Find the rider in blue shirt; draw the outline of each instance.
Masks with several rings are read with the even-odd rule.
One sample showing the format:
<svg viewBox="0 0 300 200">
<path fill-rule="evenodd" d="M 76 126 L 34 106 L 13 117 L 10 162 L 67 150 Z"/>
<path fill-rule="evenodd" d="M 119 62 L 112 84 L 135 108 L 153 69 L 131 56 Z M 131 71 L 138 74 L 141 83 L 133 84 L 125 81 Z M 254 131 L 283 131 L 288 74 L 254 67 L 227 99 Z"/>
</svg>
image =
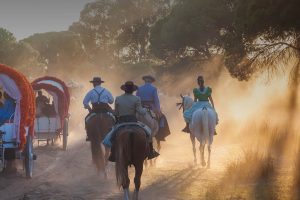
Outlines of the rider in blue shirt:
<svg viewBox="0 0 300 200">
<path fill-rule="evenodd" d="M 162 114 L 161 113 L 160 102 L 158 97 L 157 88 L 152 85 L 152 84 L 155 80 L 155 78 L 149 75 L 148 76 L 144 76 L 143 79 L 145 82 L 145 84 L 139 87 L 137 93 L 135 94 L 141 98 L 141 102 L 143 106 L 149 106 L 155 113 L 159 118 Z"/>
<path fill-rule="evenodd" d="M 143 76 L 143 80 L 145 81 L 145 84 L 139 87 L 137 92 L 136 95 L 140 97 L 143 107 L 148 107 L 156 114 L 159 125 L 159 130 L 157 136 L 156 134 L 156 139 L 163 141 L 165 141 L 165 137 L 167 137 L 170 133 L 169 127 L 168 124 L 166 117 L 161 111 L 160 103 L 158 95 L 157 88 L 151 84 L 155 82 L 155 78 L 149 75 L 146 76 Z"/>
</svg>

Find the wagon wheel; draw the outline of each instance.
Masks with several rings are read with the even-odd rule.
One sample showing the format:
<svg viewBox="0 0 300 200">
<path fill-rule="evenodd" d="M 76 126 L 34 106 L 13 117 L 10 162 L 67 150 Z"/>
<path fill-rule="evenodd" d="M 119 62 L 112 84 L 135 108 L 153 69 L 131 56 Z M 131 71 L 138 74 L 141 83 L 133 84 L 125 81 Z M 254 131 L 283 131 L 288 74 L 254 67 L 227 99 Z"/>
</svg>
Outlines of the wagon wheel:
<svg viewBox="0 0 300 200">
<path fill-rule="evenodd" d="M 67 145 L 68 133 L 68 122 L 69 122 L 68 118 L 65 118 L 64 120 L 63 135 L 63 150 L 66 150 L 67 149 Z"/>
<path fill-rule="evenodd" d="M 24 156 L 25 156 L 24 160 L 26 176 L 28 178 L 32 178 L 33 172 L 33 159 L 34 161 L 33 149 L 32 138 L 29 134 L 27 137 L 27 140 L 25 148 Z"/>
</svg>

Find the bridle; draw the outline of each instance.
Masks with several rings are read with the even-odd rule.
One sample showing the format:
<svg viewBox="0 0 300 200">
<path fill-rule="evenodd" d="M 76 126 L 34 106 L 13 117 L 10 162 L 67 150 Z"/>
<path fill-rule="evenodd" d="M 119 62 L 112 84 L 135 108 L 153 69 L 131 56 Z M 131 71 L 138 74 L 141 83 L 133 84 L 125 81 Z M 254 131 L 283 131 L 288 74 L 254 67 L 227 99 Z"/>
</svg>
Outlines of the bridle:
<svg viewBox="0 0 300 200">
<path fill-rule="evenodd" d="M 176 106 L 179 106 L 179 110 L 183 109 L 183 113 L 184 111 L 184 101 L 185 99 L 183 95 L 181 93 L 180 96 L 182 100 L 182 102 L 180 103 L 176 103 Z"/>
</svg>

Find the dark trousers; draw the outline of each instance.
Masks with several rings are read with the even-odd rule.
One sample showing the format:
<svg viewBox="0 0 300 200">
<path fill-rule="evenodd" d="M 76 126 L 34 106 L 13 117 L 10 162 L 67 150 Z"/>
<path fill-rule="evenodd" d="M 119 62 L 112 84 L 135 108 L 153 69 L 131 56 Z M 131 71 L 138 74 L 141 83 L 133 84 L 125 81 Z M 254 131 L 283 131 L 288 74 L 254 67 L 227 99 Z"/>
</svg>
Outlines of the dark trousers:
<svg viewBox="0 0 300 200">
<path fill-rule="evenodd" d="M 113 112 L 112 108 L 106 103 L 95 103 L 93 104 L 92 105 L 92 112 L 97 113 Z"/>
</svg>

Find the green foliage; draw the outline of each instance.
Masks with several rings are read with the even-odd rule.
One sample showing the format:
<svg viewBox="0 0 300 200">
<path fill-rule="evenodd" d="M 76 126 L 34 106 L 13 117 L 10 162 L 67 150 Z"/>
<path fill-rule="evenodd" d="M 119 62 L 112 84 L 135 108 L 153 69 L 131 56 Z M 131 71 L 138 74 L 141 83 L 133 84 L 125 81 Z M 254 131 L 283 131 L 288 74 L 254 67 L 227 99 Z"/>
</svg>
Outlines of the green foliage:
<svg viewBox="0 0 300 200">
<path fill-rule="evenodd" d="M 16 68 L 21 71 L 27 75 L 33 75 L 36 73 L 42 73 L 44 70 L 45 65 L 43 60 L 41 58 L 39 52 L 32 48 L 28 43 L 24 42 L 17 42 L 16 39 L 11 32 L 3 28 L 0 28 L 0 63 L 2 63 Z"/>
<path fill-rule="evenodd" d="M 61 32 L 51 32 L 39 34 L 36 34 L 25 39 L 23 41 L 29 44 L 40 53 L 42 57 L 46 60 L 50 68 L 54 66 L 60 67 L 64 66 L 71 66 L 77 64 L 83 60 L 87 60 L 87 57 L 84 46 L 79 35 L 69 31 L 65 31 Z"/>
<path fill-rule="evenodd" d="M 159 21 L 152 30 L 151 35 L 151 51 L 158 57 L 165 59 L 171 56 L 172 57 L 197 56 L 203 59 L 209 59 L 218 48 L 222 37 L 222 32 L 226 31 L 229 28 L 231 20 L 231 14 L 227 0 L 189 0 L 187 1 L 183 1 L 175 6 L 169 16 Z"/>
<path fill-rule="evenodd" d="M 69 29 L 74 32 L 79 33 L 88 52 L 91 57 L 96 63 L 105 61 L 109 63 L 119 60 L 123 62 L 137 62 L 146 57 L 147 51 L 149 44 L 149 34 L 151 26 L 155 21 L 166 13 L 170 6 L 170 0 L 159 0 L 155 1 L 149 0 L 117 0 L 113 1 L 109 0 L 99 0 L 91 3 L 88 3 L 82 11 L 79 22 L 74 23 Z"/>
<path fill-rule="evenodd" d="M 299 47 L 300 29 L 300 24 L 299 20 L 300 14 L 299 10 L 300 2 L 296 0 L 234 0 L 232 3 L 232 11 L 234 16 L 231 30 L 227 32 L 224 40 L 226 53 L 225 52 L 226 65 L 232 75 L 241 80 L 248 80 L 253 74 L 267 70 L 270 72 L 276 73 L 279 68 L 279 63 L 283 63 L 287 64 L 292 58 L 299 58 L 300 46 Z"/>
</svg>

